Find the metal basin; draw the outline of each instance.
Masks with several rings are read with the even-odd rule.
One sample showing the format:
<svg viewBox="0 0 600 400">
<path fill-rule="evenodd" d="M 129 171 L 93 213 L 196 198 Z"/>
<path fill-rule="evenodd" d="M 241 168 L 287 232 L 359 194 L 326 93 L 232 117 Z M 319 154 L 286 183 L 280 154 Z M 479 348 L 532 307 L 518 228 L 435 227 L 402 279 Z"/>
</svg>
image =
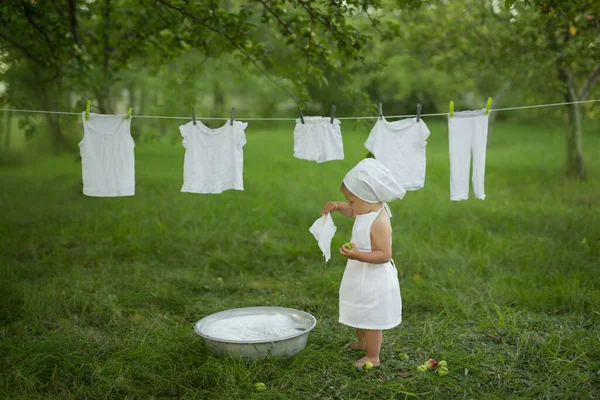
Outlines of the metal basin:
<svg viewBox="0 0 600 400">
<path fill-rule="evenodd" d="M 228 310 L 209 315 L 196 322 L 194 329 L 203 339 L 209 350 L 214 356 L 229 356 L 251 360 L 274 356 L 292 357 L 302 350 L 306 345 L 309 333 L 316 326 L 316 320 L 311 314 L 295 309 L 280 307 L 248 307 Z"/>
</svg>

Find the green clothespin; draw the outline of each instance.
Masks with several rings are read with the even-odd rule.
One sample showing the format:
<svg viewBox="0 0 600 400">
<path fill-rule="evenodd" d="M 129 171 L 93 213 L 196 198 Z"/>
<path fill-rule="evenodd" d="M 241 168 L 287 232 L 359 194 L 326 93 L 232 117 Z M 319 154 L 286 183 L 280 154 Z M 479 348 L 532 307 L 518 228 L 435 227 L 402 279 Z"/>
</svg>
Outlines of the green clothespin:
<svg viewBox="0 0 600 400">
<path fill-rule="evenodd" d="M 489 114 L 492 103 L 492 99 L 490 96 L 487 101 L 486 111 L 485 114 L 487 115 Z"/>
<path fill-rule="evenodd" d="M 89 99 L 87 102 L 85 114 L 85 119 L 86 121 L 89 120 L 89 116 L 91 104 L 91 102 Z"/>
<path fill-rule="evenodd" d="M 454 113 L 454 102 L 452 101 L 450 101 L 449 110 L 449 114 L 450 118 L 452 118 Z"/>
<path fill-rule="evenodd" d="M 131 116 L 132 112 L 132 108 L 129 108 L 129 109 L 125 118 L 125 119 L 129 119 Z"/>
</svg>

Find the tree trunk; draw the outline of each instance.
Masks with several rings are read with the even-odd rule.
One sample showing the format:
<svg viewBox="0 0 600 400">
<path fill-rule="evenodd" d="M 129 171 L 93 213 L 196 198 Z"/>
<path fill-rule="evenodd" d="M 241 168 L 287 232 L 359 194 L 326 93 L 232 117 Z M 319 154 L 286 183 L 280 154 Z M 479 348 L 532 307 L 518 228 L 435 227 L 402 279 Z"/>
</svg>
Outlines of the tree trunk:
<svg viewBox="0 0 600 400">
<path fill-rule="evenodd" d="M 8 111 L 5 134 L 4 151 L 8 154 L 10 150 L 11 142 L 11 136 L 12 120 L 12 116 L 13 112 L 12 111 Z M 10 109 L 10 102 L 9 104 L 8 103 Z"/>
<path fill-rule="evenodd" d="M 493 106 L 497 108 L 502 102 L 506 94 L 510 88 L 512 84 L 512 80 L 507 80 L 499 90 L 494 94 L 493 101 Z M 494 112 L 490 112 L 489 117 L 488 136 L 491 136 L 494 125 L 494 123 L 498 113 Z"/>
<path fill-rule="evenodd" d="M 567 175 L 576 177 L 584 180 L 587 176 L 587 172 L 585 168 L 582 149 L 582 136 L 581 132 L 582 116 L 581 104 L 567 104 L 568 116 L 568 125 L 566 133 L 566 169 Z M 559 78 L 564 85 L 565 99 L 566 102 L 575 102 L 579 101 L 579 97 L 573 83 L 571 76 L 566 68 L 559 68 Z"/>
<path fill-rule="evenodd" d="M 109 33 L 111 30 L 111 0 L 105 0 L 103 12 L 103 28 L 102 32 L 103 52 L 102 72 L 103 72 L 99 88 L 97 92 L 100 112 L 104 114 L 113 114 L 113 111 L 111 95 L 112 73 L 110 66 L 111 51 Z"/>
<path fill-rule="evenodd" d="M 568 107 L 568 117 L 569 125 L 567 130 L 566 139 L 567 161 L 567 175 L 574 176 L 584 180 L 587 176 L 587 172 L 584 165 L 582 146 L 582 136 L 581 132 L 582 118 L 582 108 L 581 104 L 570 104 Z M 578 101 L 576 100 L 568 100 L 571 101 Z"/>
<path fill-rule="evenodd" d="M 139 94 L 139 100 L 138 109 L 139 109 L 138 113 L 141 115 L 143 115 L 145 110 L 146 94 L 146 92 L 144 88 L 144 85 L 141 85 L 140 91 Z"/>
<path fill-rule="evenodd" d="M 42 110 L 59 110 L 61 102 L 60 99 L 61 88 L 59 82 L 55 83 L 55 87 L 50 87 L 51 84 L 36 64 L 33 70 L 37 81 L 36 83 L 38 96 L 37 97 Z M 59 116 L 58 114 L 50 114 L 48 113 L 43 115 L 47 122 L 47 129 L 49 130 L 52 142 L 52 149 L 54 153 L 72 150 L 73 146 L 68 141 L 63 133 L 58 120 Z"/>
</svg>

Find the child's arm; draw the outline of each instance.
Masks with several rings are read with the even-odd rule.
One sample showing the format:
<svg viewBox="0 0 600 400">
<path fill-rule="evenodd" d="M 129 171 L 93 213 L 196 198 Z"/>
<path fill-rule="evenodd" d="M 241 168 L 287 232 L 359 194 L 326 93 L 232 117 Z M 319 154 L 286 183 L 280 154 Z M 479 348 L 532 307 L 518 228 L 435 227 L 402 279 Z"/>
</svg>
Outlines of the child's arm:
<svg viewBox="0 0 600 400">
<path fill-rule="evenodd" d="M 367 263 L 376 264 L 382 264 L 390 261 L 392 254 L 391 239 L 391 228 L 386 220 L 378 217 L 373 223 L 371 230 L 371 242 L 372 252 L 360 252 L 356 247 L 354 243 L 351 243 L 353 249 L 349 250 L 344 246 L 341 247 L 340 252 L 344 257 Z"/>
<path fill-rule="evenodd" d="M 324 207 L 322 211 L 322 215 L 324 215 L 334 211 L 337 211 L 344 215 L 348 217 L 354 218 L 356 216 L 348 203 L 342 202 L 328 202 Z"/>
</svg>

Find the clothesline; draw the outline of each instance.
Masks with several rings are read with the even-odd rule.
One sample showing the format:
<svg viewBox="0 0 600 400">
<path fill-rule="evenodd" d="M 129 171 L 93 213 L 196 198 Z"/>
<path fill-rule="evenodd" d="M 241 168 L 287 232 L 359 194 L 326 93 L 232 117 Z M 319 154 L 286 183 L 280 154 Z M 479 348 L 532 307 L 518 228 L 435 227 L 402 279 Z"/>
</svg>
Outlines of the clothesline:
<svg viewBox="0 0 600 400">
<path fill-rule="evenodd" d="M 560 106 L 572 104 L 579 104 L 600 102 L 600 99 L 591 100 L 534 105 L 526 106 L 520 106 L 495 109 L 490 109 L 490 112 L 494 112 L 516 110 L 529 109 L 547 107 Z M 57 111 L 35 110 L 7 109 L 0 109 L 0 111 L 6 111 L 30 113 L 43 114 L 79 115 L 81 115 L 81 112 L 67 112 Z M 247 117 L 249 118 L 235 117 L 239 120 L 270 121 L 294 121 L 298 118 L 279 118 L 257 117 Z M 190 116 L 181 117 L 175 116 L 156 116 L 138 115 L 132 114 L 131 118 L 167 119 L 174 119 L 191 120 Z M 380 117 L 371 115 L 369 116 L 347 117 L 338 117 L 335 119 L 344 120 L 376 119 Z M 196 117 L 197 120 L 221 120 L 225 121 L 231 119 L 220 117 Z M 409 114 L 407 115 L 394 115 L 384 116 L 387 118 L 405 118 L 416 117 L 418 114 Z M 429 114 L 421 114 L 420 117 L 441 116 L 447 116 L 449 113 L 433 113 Z"/>
</svg>

